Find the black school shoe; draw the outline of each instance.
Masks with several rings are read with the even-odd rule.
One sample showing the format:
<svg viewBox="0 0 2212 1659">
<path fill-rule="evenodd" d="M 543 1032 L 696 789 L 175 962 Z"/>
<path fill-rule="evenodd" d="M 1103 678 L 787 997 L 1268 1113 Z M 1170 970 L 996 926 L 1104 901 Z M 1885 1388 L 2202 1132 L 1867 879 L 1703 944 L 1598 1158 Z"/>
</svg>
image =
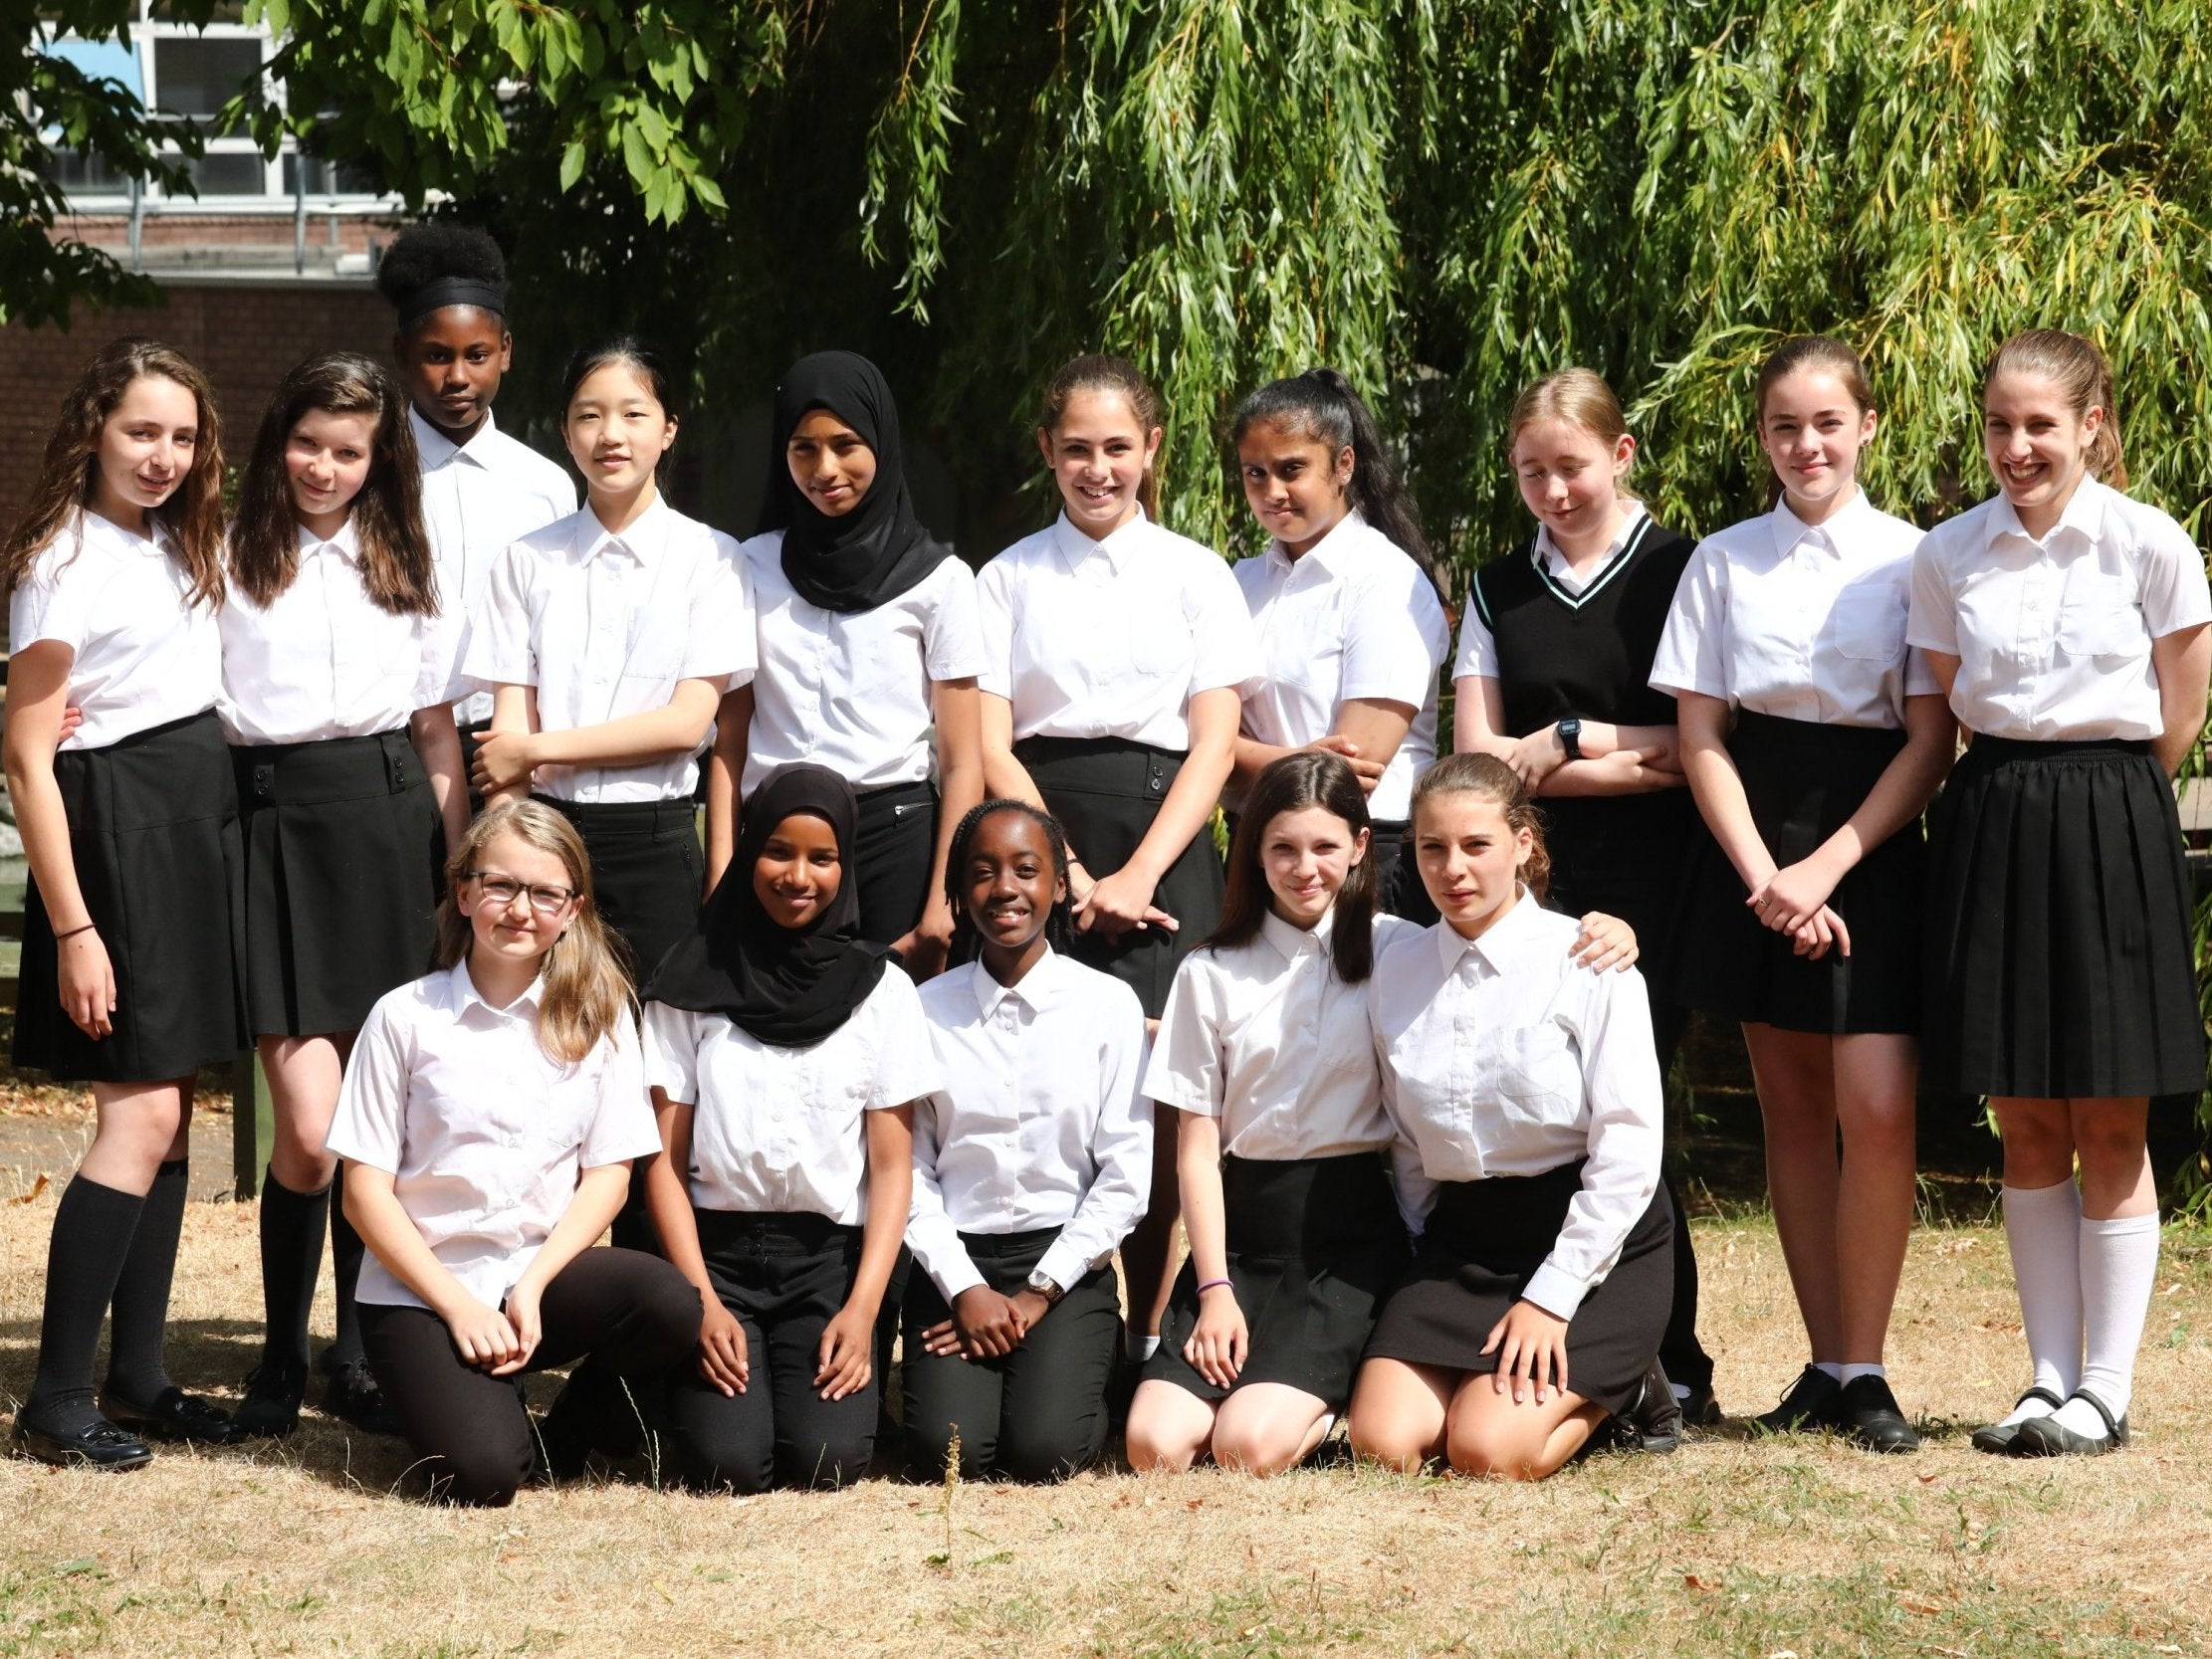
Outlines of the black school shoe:
<svg viewBox="0 0 2212 1659">
<path fill-rule="evenodd" d="M 218 1445 L 229 1443 L 233 1433 L 232 1414 L 173 1385 L 163 1390 L 151 1403 L 140 1405 L 112 1391 L 104 1390 L 98 1403 L 103 1416 L 147 1440 Z"/>
<path fill-rule="evenodd" d="M 1684 1414 L 1659 1361 L 1655 1359 L 1640 1385 L 1637 1395 L 1618 1416 L 1629 1448 L 1656 1454 L 1671 1453 L 1679 1447 L 1683 1436 Z"/>
<path fill-rule="evenodd" d="M 2062 1424 L 2055 1415 L 2031 1419 L 2019 1426 L 2016 1450 L 2022 1456 L 2100 1456 L 2118 1450 L 2129 1443 L 2128 1419 L 2124 1413 L 2115 1417 L 2101 1399 L 2084 1389 L 2077 1389 L 2071 1397 L 2088 1401 L 2106 1425 L 2107 1433 L 2102 1439 L 2091 1439 Z"/>
<path fill-rule="evenodd" d="M 1970 1443 L 1976 1450 L 1993 1455 L 2024 1455 L 2028 1449 L 2019 1444 L 2020 1430 L 2030 1418 L 2008 1426 L 1995 1423 L 1984 1425 L 1973 1432 Z M 2015 1409 L 2033 1399 L 2045 1402 L 2053 1413 L 2064 1404 L 2052 1391 L 2035 1385 L 2023 1393 L 2015 1403 Z"/>
<path fill-rule="evenodd" d="M 1774 1409 L 1751 1418 L 1751 1425 L 1770 1434 L 1833 1428 L 1838 1426 L 1843 1387 L 1841 1382 L 1809 1362 Z"/>
<path fill-rule="evenodd" d="M 1717 1427 L 1723 1420 L 1724 1416 L 1709 1382 L 1702 1385 L 1691 1386 L 1685 1396 L 1679 1396 L 1682 1420 L 1685 1428 L 1700 1429 Z"/>
<path fill-rule="evenodd" d="M 1835 1427 L 1863 1449 L 1880 1453 L 1908 1453 L 1919 1449 L 1919 1438 L 1902 1413 L 1884 1377 L 1868 1372 L 1841 1386 Z"/>
<path fill-rule="evenodd" d="M 86 1468 L 109 1472 L 122 1472 L 139 1468 L 153 1459 L 154 1452 L 140 1437 L 103 1416 L 73 1431 L 52 1431 L 39 1426 L 20 1411 L 11 1435 L 11 1450 L 17 1455 L 60 1467 Z"/>
<path fill-rule="evenodd" d="M 386 1402 L 364 1357 L 341 1362 L 332 1369 L 323 1400 L 323 1409 L 369 1433 L 397 1437 L 401 1431 L 395 1414 Z"/>
<path fill-rule="evenodd" d="M 232 1418 L 234 1440 L 285 1437 L 296 1431 L 307 1388 L 309 1367 L 304 1363 L 282 1363 L 266 1360 L 246 1376 L 246 1394 Z"/>
</svg>

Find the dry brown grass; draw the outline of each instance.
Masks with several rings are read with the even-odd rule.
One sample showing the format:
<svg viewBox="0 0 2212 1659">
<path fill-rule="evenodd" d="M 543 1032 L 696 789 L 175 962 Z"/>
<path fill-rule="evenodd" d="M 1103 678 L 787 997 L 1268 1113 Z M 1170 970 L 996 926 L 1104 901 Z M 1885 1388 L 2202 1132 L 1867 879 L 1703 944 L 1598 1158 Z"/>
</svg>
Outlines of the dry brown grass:
<svg viewBox="0 0 2212 1659">
<path fill-rule="evenodd" d="M 509 1513 L 438 1511 L 392 1496 L 404 1457 L 316 1417 L 284 1449 L 168 1455 L 131 1477 L 97 1477 L 0 1462 L 0 1654 L 679 1655 L 796 1655 L 1749 1654 L 2079 1655 L 2196 1653 L 2212 1555 L 2206 1338 L 2212 1331 L 2212 1238 L 2171 1234 L 2134 1410 L 2142 1437 L 2127 1455 L 2095 1463 L 2000 1462 L 1972 1453 L 1965 1431 L 2009 1403 L 2025 1369 L 2002 1241 L 1995 1231 L 1959 1228 L 1916 1236 L 1891 1353 L 1899 1394 L 1931 1431 L 1920 1456 L 1878 1460 L 1819 1440 L 1697 1442 L 1671 1458 L 1603 1458 L 1530 1490 L 1323 1469 L 1264 1484 L 1208 1471 L 1174 1479 L 1102 1474 L 1043 1491 L 987 1486 L 944 1492 L 875 1481 L 849 1493 L 718 1500 L 658 1493 L 630 1479 L 529 1494 Z M 1797 1334 L 1771 1226 L 1752 1218 L 1699 1225 L 1724 1401 L 1762 1409 L 1799 1363 Z M 237 1378 L 252 1361 L 258 1301 L 253 1207 L 199 1203 L 188 1218 L 171 1367 L 190 1382 Z M 52 1195 L 0 1207 L 0 1388 L 19 1394 L 28 1377 Z"/>
</svg>

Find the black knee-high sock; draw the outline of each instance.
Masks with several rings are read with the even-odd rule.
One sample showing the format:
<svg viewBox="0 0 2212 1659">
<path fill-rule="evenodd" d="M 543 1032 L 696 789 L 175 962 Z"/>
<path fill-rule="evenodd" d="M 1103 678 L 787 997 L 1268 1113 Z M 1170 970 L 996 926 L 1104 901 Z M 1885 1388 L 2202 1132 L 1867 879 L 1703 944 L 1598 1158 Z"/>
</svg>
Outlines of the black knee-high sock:
<svg viewBox="0 0 2212 1659">
<path fill-rule="evenodd" d="M 305 1367 L 309 1356 L 309 1322 L 323 1255 L 327 1211 L 331 1208 L 331 1187 L 304 1193 L 287 1188 L 275 1177 L 273 1169 L 266 1174 L 262 1190 L 259 1235 L 264 1287 L 266 1329 L 264 1362 L 277 1367 Z"/>
<path fill-rule="evenodd" d="M 343 1168 L 341 1163 L 328 1192 L 335 1307 L 335 1338 L 329 1357 L 332 1367 L 365 1358 L 358 1322 L 355 1289 L 365 1254 L 365 1245 L 343 1212 Z"/>
<path fill-rule="evenodd" d="M 147 1194 L 114 1289 L 108 1386 L 134 1404 L 149 1405 L 170 1385 L 162 1357 L 167 1312 L 188 1187 L 188 1159 L 180 1158 L 162 1162 Z"/>
<path fill-rule="evenodd" d="M 35 1416 L 43 1428 L 65 1433 L 85 1425 L 95 1417 L 93 1367 L 101 1329 L 144 1205 L 143 1198 L 98 1183 L 81 1174 L 72 1179 L 60 1201 L 50 1241 L 37 1371 L 23 1410 Z"/>
</svg>

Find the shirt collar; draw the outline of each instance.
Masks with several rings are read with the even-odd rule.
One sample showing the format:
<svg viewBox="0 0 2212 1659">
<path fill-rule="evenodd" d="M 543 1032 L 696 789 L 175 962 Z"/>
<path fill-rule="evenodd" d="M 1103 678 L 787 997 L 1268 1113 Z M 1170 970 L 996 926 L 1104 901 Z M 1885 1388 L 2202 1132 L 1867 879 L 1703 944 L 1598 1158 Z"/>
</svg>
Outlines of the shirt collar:
<svg viewBox="0 0 2212 1659">
<path fill-rule="evenodd" d="M 1266 554 L 1270 568 L 1280 576 L 1295 574 L 1300 568 L 1313 567 L 1329 575 L 1341 574 L 1346 560 L 1356 549 L 1367 526 L 1357 511 L 1349 512 L 1301 556 L 1292 559 L 1279 539 L 1270 541 Z"/>
<path fill-rule="evenodd" d="M 1104 557 L 1108 570 L 1117 575 L 1124 573 L 1135 550 L 1149 531 L 1150 525 L 1144 510 L 1140 504 L 1134 517 L 1101 540 L 1095 540 L 1073 526 L 1063 509 L 1052 528 L 1052 543 L 1067 570 L 1073 574 L 1093 553 Z"/>
<path fill-rule="evenodd" d="M 303 558 L 316 555 L 328 548 L 348 564 L 357 568 L 361 559 L 355 521 L 349 515 L 335 534 L 326 539 L 317 535 L 305 525 L 298 525 L 299 548 Z"/>
<path fill-rule="evenodd" d="M 533 979 L 524 992 L 505 1008 L 495 1007 L 484 997 L 475 984 L 465 957 L 447 971 L 449 1003 L 457 1017 L 465 1017 L 472 1007 L 482 1008 L 491 1018 L 499 1019 L 536 1018 L 543 996 L 544 980 L 542 975 Z"/>
<path fill-rule="evenodd" d="M 1991 539 L 2007 535 L 2017 536 L 2037 545 L 2048 546 L 2061 530 L 2071 529 L 2094 543 L 2101 531 L 2108 487 L 2085 471 L 2058 522 L 2040 542 L 2025 529 L 2010 500 L 2001 493 L 1993 499 Z"/>
<path fill-rule="evenodd" d="M 988 1019 L 1008 998 L 1019 1001 L 1033 1013 L 1040 1011 L 1054 1000 L 1064 974 L 1066 962 L 1047 944 L 1043 955 L 1014 986 L 1002 985 L 980 960 L 969 964 L 973 989 L 980 1013 Z"/>
<path fill-rule="evenodd" d="M 636 564 L 643 565 L 655 559 L 665 549 L 676 517 L 657 490 L 653 503 L 620 533 L 607 530 L 587 504 L 577 515 L 579 532 L 575 543 L 580 562 L 587 562 L 611 548 L 625 554 Z"/>
<path fill-rule="evenodd" d="M 1334 906 L 1309 930 L 1301 930 L 1282 920 L 1270 909 L 1263 913 L 1259 935 L 1287 961 L 1296 962 L 1302 954 L 1324 954 L 1329 950 L 1333 930 Z"/>
<path fill-rule="evenodd" d="M 1440 961 L 1447 972 L 1455 968 L 1466 952 L 1476 952 L 1493 971 L 1506 973 L 1516 955 L 1536 934 L 1542 908 L 1524 884 L 1513 907 L 1474 940 L 1463 937 L 1445 922 L 1436 924 Z"/>
<path fill-rule="evenodd" d="M 1810 540 L 1834 554 L 1842 553 L 1842 533 L 1854 518 L 1872 509 L 1863 489 L 1854 482 L 1852 497 L 1821 524 L 1807 524 L 1788 507 L 1786 497 L 1777 502 L 1769 517 L 1777 555 L 1786 556 L 1803 542 Z"/>
<path fill-rule="evenodd" d="M 1619 557 L 1635 537 L 1636 531 L 1648 513 L 1641 501 L 1630 499 L 1624 501 L 1624 518 L 1614 537 L 1609 541 L 1604 558 L 1595 568 L 1591 584 Z M 1534 540 L 1534 549 L 1539 565 L 1555 574 L 1568 568 L 1568 560 L 1545 525 L 1539 524 Z"/>
<path fill-rule="evenodd" d="M 114 522 L 87 507 L 80 511 L 80 534 L 85 539 L 96 541 L 117 552 L 129 552 L 148 557 L 164 557 L 170 554 L 172 539 L 158 517 L 148 515 L 149 534 L 142 535 Z"/>
<path fill-rule="evenodd" d="M 485 441 L 497 438 L 498 432 L 493 412 L 487 408 L 483 421 L 466 444 L 457 444 L 410 405 L 409 416 L 422 467 L 425 472 L 437 470 L 458 461 L 466 461 L 480 468 L 489 470 L 488 452 L 492 446 Z"/>
</svg>

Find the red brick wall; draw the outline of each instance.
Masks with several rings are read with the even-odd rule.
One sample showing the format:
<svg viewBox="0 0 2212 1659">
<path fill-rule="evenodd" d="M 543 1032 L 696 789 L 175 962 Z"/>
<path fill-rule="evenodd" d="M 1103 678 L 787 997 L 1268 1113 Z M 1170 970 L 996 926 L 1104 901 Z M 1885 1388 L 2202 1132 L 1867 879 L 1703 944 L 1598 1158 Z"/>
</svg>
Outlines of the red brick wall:
<svg viewBox="0 0 2212 1659">
<path fill-rule="evenodd" d="M 29 492 L 61 400 L 91 357 L 110 340 L 128 333 L 151 334 L 182 351 L 209 374 L 217 392 L 228 454 L 234 467 L 242 462 L 268 398 L 282 375 L 304 357 L 325 349 L 354 349 L 385 359 L 392 330 L 391 311 L 367 285 L 320 286 L 291 282 L 266 284 L 177 282 L 166 285 L 167 307 L 151 311 L 79 311 L 68 331 L 11 324 L 0 328 L 0 524 L 11 523 Z"/>
</svg>

